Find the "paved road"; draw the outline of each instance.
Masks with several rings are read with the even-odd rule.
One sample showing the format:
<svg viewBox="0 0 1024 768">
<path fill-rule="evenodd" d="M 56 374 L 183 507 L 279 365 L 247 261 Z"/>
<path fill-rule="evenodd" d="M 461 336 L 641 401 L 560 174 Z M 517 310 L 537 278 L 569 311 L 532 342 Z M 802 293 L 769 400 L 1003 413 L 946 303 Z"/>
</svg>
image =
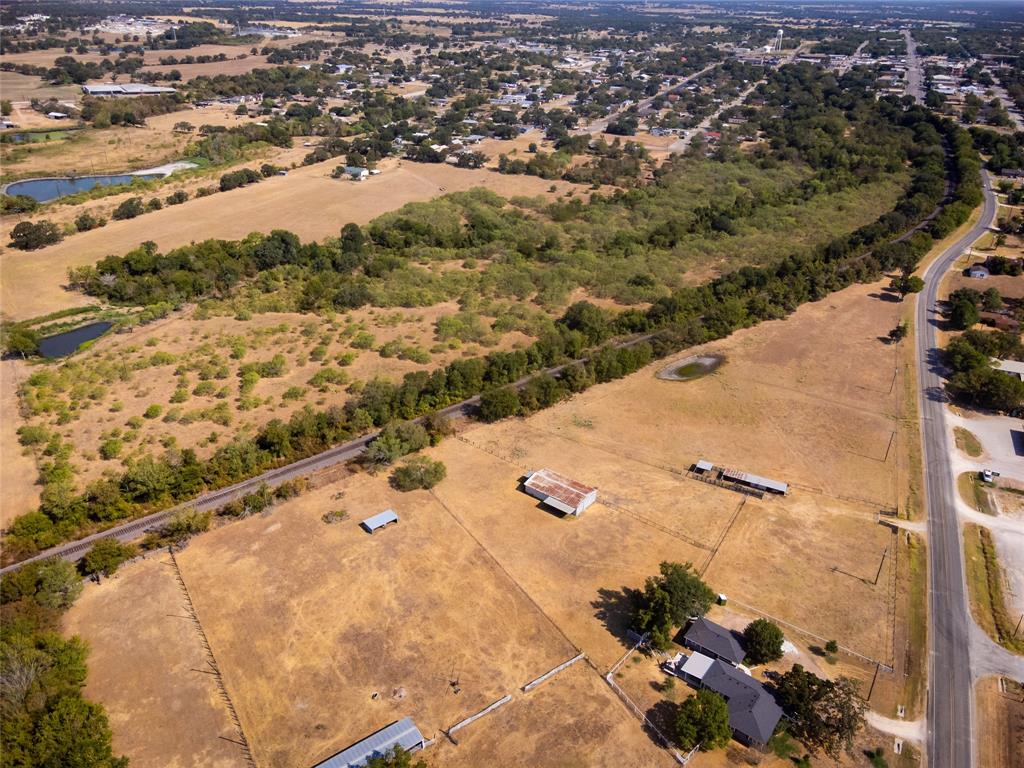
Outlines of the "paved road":
<svg viewBox="0 0 1024 768">
<path fill-rule="evenodd" d="M 909 30 L 903 30 L 907 49 L 907 75 L 906 94 L 911 96 L 918 102 L 924 102 L 923 73 L 917 51 L 916 43 L 913 39 Z"/>
<path fill-rule="evenodd" d="M 951 466 L 944 410 L 943 368 L 936 333 L 938 323 L 937 292 L 942 277 L 959 255 L 987 229 L 994 220 L 997 206 L 987 174 L 983 172 L 984 202 L 981 217 L 971 230 L 946 250 L 929 266 L 924 275 L 926 286 L 917 303 L 916 329 L 919 393 L 925 486 L 928 512 L 929 614 L 928 761 L 930 768 L 970 768 L 974 762 L 973 735 L 973 684 L 970 661 L 971 629 L 963 567 L 961 533 L 957 515 L 955 481 Z"/>
</svg>

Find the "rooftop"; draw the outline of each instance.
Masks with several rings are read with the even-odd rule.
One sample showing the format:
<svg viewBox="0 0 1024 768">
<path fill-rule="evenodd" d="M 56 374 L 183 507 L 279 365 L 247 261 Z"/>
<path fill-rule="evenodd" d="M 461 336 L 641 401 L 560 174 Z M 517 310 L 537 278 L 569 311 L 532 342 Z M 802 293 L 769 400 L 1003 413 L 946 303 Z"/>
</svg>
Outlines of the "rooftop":
<svg viewBox="0 0 1024 768">
<path fill-rule="evenodd" d="M 388 750 L 397 745 L 408 751 L 423 747 L 424 738 L 410 717 L 406 717 L 387 726 L 314 766 L 312 768 L 354 768 L 365 765 L 373 757 L 383 756 Z"/>
<path fill-rule="evenodd" d="M 686 641 L 712 652 L 716 655 L 734 663 L 741 663 L 746 653 L 729 629 L 702 617 L 693 621 L 684 636 Z"/>
<path fill-rule="evenodd" d="M 540 469 L 531 473 L 525 483 L 525 487 L 545 495 L 575 509 L 589 495 L 597 490 L 560 475 L 548 469 Z"/>
</svg>

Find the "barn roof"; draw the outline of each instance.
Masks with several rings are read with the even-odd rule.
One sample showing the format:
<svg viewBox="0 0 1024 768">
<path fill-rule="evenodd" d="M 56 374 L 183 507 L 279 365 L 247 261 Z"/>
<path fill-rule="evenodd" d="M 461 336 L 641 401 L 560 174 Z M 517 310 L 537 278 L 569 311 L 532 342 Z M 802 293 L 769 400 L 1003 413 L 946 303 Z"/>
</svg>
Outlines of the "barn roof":
<svg viewBox="0 0 1024 768">
<path fill-rule="evenodd" d="M 395 746 L 400 746 L 407 751 L 423 747 L 424 737 L 410 718 L 406 717 L 387 726 L 314 766 L 312 768 L 355 768 L 365 765 L 371 758 L 382 756 Z"/>
<path fill-rule="evenodd" d="M 753 486 L 774 490 L 784 494 L 788 492 L 788 484 L 738 470 L 727 469 L 722 472 L 724 478 Z"/>
</svg>

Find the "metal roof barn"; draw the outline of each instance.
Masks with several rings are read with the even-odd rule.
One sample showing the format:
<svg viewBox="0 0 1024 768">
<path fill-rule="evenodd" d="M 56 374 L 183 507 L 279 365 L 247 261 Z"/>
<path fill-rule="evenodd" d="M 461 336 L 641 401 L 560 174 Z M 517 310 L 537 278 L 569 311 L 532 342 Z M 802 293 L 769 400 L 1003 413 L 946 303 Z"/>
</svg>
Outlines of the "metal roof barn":
<svg viewBox="0 0 1024 768">
<path fill-rule="evenodd" d="M 388 509 L 362 521 L 360 524 L 368 533 L 372 534 L 377 530 L 383 528 L 392 523 L 398 523 L 399 519 L 396 513 L 392 509 Z"/>
<path fill-rule="evenodd" d="M 356 768 L 366 765 L 371 758 L 383 756 L 396 745 L 407 751 L 414 751 L 424 747 L 426 741 L 410 717 L 406 717 L 387 726 L 314 766 L 312 768 Z"/>
<path fill-rule="evenodd" d="M 539 499 L 545 504 L 565 513 L 576 516 L 597 500 L 597 489 L 587 486 L 558 474 L 548 469 L 541 469 L 531 472 L 523 485 L 528 494 Z"/>
<path fill-rule="evenodd" d="M 759 489 L 766 490 L 776 493 L 783 494 L 788 493 L 788 484 L 737 470 L 725 469 L 722 473 L 723 478 Z"/>
</svg>

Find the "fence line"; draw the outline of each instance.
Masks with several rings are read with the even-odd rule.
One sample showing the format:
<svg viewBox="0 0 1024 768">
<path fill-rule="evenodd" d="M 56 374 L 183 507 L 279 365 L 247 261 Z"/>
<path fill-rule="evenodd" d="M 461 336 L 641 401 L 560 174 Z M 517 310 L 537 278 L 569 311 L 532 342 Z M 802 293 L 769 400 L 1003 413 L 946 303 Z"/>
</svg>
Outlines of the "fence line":
<svg viewBox="0 0 1024 768">
<path fill-rule="evenodd" d="M 507 694 L 478 712 L 453 725 L 446 730 L 449 737 L 455 732 L 504 705 L 512 700 L 512 696 Z"/>
<path fill-rule="evenodd" d="M 207 661 L 213 672 L 213 676 L 217 684 L 220 697 L 224 702 L 230 717 L 238 733 L 239 743 L 242 748 L 244 757 L 249 764 L 255 768 L 256 763 L 236 709 L 230 697 L 208 638 L 202 626 L 174 553 L 173 547 L 168 547 L 171 561 L 177 581 L 185 598 L 185 605 L 191 619 L 197 630 L 204 648 L 208 657 Z"/>
<path fill-rule="evenodd" d="M 829 642 L 826 638 L 804 628 L 781 619 L 731 597 L 729 601 L 776 623 L 790 628 L 808 637 L 825 642 Z M 838 648 L 845 653 L 873 665 L 876 665 L 888 672 L 892 673 L 894 668 L 890 665 L 841 645 Z"/>
<path fill-rule="evenodd" d="M 579 654 L 557 666 L 535 679 L 522 686 L 521 690 L 525 693 L 530 691 L 552 677 L 585 657 L 585 653 L 581 652 Z"/>
<path fill-rule="evenodd" d="M 673 747 L 671 743 L 653 723 L 615 682 L 612 678 L 612 672 L 603 677 L 613 691 L 634 715 L 641 721 L 643 725 L 651 730 L 662 744 L 672 755 L 677 762 L 682 765 L 686 765 L 686 759 Z"/>
</svg>

